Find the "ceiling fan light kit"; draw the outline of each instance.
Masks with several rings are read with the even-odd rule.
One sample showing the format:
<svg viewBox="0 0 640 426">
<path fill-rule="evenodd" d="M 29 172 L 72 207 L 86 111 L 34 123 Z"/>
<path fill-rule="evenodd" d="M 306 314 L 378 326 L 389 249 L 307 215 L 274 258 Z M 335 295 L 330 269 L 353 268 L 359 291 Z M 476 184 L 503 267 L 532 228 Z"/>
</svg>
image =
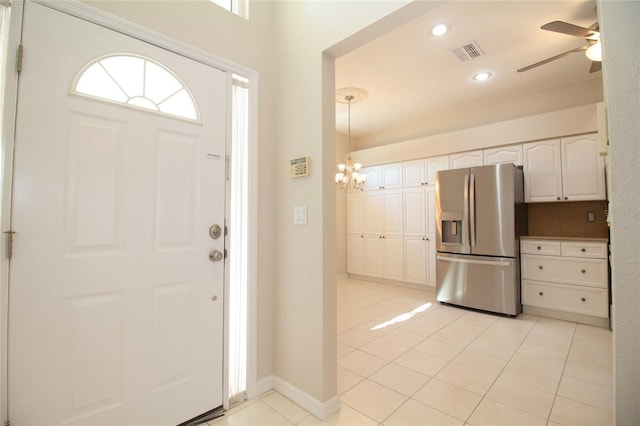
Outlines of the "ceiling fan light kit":
<svg viewBox="0 0 640 426">
<path fill-rule="evenodd" d="M 598 23 L 593 24 L 591 27 L 587 28 L 561 21 L 553 21 L 541 26 L 541 29 L 549 31 L 556 32 L 576 37 L 583 38 L 588 44 L 579 47 L 543 60 L 517 70 L 517 72 L 523 72 L 567 56 L 573 53 L 584 51 L 587 58 L 593 62 L 589 72 L 593 73 L 601 70 L 602 53 L 601 49 L 599 27 Z"/>
</svg>

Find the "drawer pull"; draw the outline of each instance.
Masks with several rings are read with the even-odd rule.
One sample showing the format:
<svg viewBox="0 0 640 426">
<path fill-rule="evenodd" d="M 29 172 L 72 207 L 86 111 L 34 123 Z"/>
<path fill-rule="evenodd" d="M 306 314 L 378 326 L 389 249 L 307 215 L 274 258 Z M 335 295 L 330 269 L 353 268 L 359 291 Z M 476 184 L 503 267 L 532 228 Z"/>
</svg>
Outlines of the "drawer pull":
<svg viewBox="0 0 640 426">
<path fill-rule="evenodd" d="M 541 250 L 541 246 L 537 246 L 537 250 Z"/>
<path fill-rule="evenodd" d="M 539 295 L 542 296 L 543 296 L 543 292 L 539 292 Z"/>
<path fill-rule="evenodd" d="M 539 265 L 539 269 L 542 270 L 543 268 L 543 266 L 541 265 Z"/>
<path fill-rule="evenodd" d="M 586 300 L 585 296 L 584 298 L 583 296 L 581 299 L 582 302 L 585 302 Z"/>
<path fill-rule="evenodd" d="M 581 252 L 584 252 L 582 253 L 586 252 L 586 248 L 581 248 Z"/>
<path fill-rule="evenodd" d="M 581 271 L 583 274 L 587 272 L 585 271 L 587 270 L 583 269 Z"/>
</svg>

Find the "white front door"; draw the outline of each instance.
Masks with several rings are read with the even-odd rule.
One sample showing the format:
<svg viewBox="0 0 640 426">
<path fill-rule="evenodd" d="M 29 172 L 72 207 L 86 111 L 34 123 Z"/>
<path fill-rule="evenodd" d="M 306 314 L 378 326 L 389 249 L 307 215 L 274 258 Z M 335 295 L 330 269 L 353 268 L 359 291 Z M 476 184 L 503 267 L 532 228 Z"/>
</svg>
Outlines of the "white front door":
<svg viewBox="0 0 640 426">
<path fill-rule="evenodd" d="M 16 131 L 12 227 L 16 234 L 10 269 L 9 328 L 9 413 L 12 424 L 66 424 L 141 425 L 178 424 L 223 404 L 223 261 L 210 261 L 210 250 L 224 251 L 224 236 L 214 240 L 209 234 L 210 225 L 224 226 L 225 204 L 225 143 L 227 119 L 227 77 L 226 73 L 105 28 L 31 2 L 26 2 L 23 28 L 24 62 L 20 78 Z M 131 53 L 169 68 L 190 91 L 197 105 L 200 121 L 190 121 L 70 93 L 76 75 L 93 60 L 116 53 Z"/>
</svg>

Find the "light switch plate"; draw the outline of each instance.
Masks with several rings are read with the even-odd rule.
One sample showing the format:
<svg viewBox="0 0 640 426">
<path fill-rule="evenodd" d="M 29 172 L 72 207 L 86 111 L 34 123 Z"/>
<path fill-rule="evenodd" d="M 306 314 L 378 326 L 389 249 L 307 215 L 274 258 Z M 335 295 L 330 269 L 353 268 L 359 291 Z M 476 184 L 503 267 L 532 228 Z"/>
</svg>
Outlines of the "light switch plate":
<svg viewBox="0 0 640 426">
<path fill-rule="evenodd" d="M 301 206 L 294 206 L 294 224 L 297 225 L 306 225 L 307 223 L 307 207 L 308 206 L 305 205 Z"/>
</svg>

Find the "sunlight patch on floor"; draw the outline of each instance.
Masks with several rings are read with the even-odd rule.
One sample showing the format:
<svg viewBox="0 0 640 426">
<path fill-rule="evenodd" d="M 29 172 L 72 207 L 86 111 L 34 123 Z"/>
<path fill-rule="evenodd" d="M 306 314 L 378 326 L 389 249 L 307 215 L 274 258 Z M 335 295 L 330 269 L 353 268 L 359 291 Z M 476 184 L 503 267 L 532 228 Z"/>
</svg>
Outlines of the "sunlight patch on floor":
<svg viewBox="0 0 640 426">
<path fill-rule="evenodd" d="M 424 303 L 426 304 L 421 305 L 409 312 L 404 313 L 393 318 L 389 320 L 379 324 L 371 328 L 371 331 L 378 330 L 397 323 L 403 322 L 408 320 L 418 313 L 426 311 L 433 304 L 429 303 Z"/>
</svg>

